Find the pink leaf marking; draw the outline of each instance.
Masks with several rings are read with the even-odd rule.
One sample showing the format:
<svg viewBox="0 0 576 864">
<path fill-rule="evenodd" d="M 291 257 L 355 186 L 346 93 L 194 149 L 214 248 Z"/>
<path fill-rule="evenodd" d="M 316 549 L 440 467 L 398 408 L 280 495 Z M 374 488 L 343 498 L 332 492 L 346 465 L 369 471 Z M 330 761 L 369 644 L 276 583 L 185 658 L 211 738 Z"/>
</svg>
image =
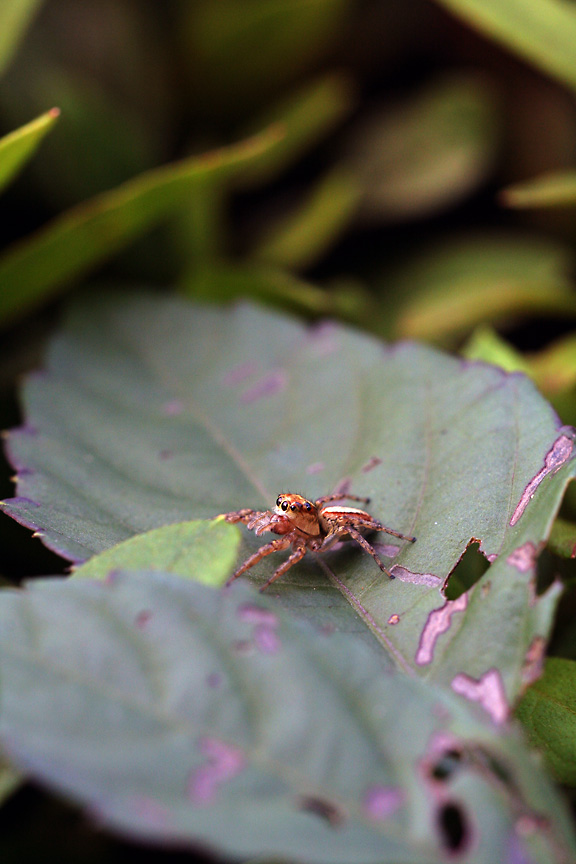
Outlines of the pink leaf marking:
<svg viewBox="0 0 576 864">
<path fill-rule="evenodd" d="M 245 766 L 245 758 L 242 751 L 214 737 L 203 737 L 199 743 L 200 752 L 206 757 L 207 763 L 192 771 L 188 786 L 188 796 L 192 803 L 199 805 L 208 805 L 213 803 L 216 799 L 221 786 L 239 774 Z"/>
<path fill-rule="evenodd" d="M 258 370 L 257 365 L 253 362 L 245 362 L 234 367 L 225 374 L 222 382 L 225 387 L 234 387 L 245 382 L 249 378 L 256 374 Z"/>
<path fill-rule="evenodd" d="M 435 588 L 440 586 L 442 583 L 442 579 L 434 574 L 422 574 L 413 572 L 400 565 L 394 565 L 389 569 L 393 576 L 401 581 Z"/>
<path fill-rule="evenodd" d="M 546 645 L 545 637 L 537 635 L 533 639 L 529 647 L 525 657 L 522 669 L 522 679 L 523 685 L 527 687 L 540 678 L 543 672 L 544 661 Z"/>
<path fill-rule="evenodd" d="M 527 541 L 521 546 L 514 550 L 507 558 L 507 563 L 514 567 L 521 573 L 528 573 L 535 566 L 538 553 L 536 545 L 531 541 Z"/>
<path fill-rule="evenodd" d="M 376 785 L 369 788 L 364 796 L 363 805 L 364 811 L 369 818 L 378 821 L 384 821 L 394 814 L 405 802 L 405 794 L 402 789 L 391 786 Z"/>
<path fill-rule="evenodd" d="M 573 436 L 565 433 L 563 433 L 557 438 L 552 447 L 547 453 L 544 461 L 544 465 L 530 481 L 526 487 L 514 512 L 510 521 L 510 526 L 514 526 L 519 520 L 536 491 L 538 487 L 547 475 L 556 473 L 562 466 L 571 457 L 573 449 Z"/>
<path fill-rule="evenodd" d="M 458 674 L 452 681 L 451 686 L 454 691 L 472 701 L 478 702 L 490 715 L 495 723 L 500 724 L 506 721 L 509 715 L 509 707 L 502 678 L 500 672 L 494 668 L 489 670 L 477 680 L 464 673 Z"/>
<path fill-rule="evenodd" d="M 360 470 L 364 473 L 368 473 L 382 463 L 382 459 L 376 456 L 372 456 L 368 461 Z"/>
<path fill-rule="evenodd" d="M 432 662 L 437 639 L 450 628 L 453 615 L 466 609 L 469 596 L 464 592 L 458 599 L 453 601 L 447 600 L 443 606 L 432 611 L 429 615 L 422 631 L 415 660 L 418 665 L 426 665 Z"/>
<path fill-rule="evenodd" d="M 283 391 L 287 385 L 287 374 L 282 370 L 278 369 L 270 372 L 262 377 L 251 387 L 242 394 L 241 398 L 241 402 L 245 404 L 249 404 L 258 400 L 275 395 Z"/>
<path fill-rule="evenodd" d="M 185 407 L 184 402 L 180 399 L 175 398 L 164 403 L 161 409 L 169 416 L 177 416 L 183 413 Z"/>
<path fill-rule="evenodd" d="M 313 475 L 321 473 L 325 468 L 325 464 L 320 461 L 309 464 L 305 470 L 308 475 Z"/>
<path fill-rule="evenodd" d="M 253 642 L 257 649 L 263 653 L 268 654 L 277 653 L 281 645 L 277 631 L 278 625 L 278 619 L 275 613 L 270 610 L 255 604 L 246 604 L 238 608 L 238 615 L 240 619 L 250 624 L 254 625 L 252 634 Z"/>
</svg>

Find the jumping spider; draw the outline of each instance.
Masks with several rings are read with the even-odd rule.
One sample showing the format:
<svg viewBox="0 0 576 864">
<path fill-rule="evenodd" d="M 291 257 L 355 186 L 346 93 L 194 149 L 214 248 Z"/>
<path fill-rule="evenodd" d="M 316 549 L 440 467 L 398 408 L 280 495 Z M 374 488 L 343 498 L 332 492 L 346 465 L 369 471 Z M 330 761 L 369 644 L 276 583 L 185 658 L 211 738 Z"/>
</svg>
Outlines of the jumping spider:
<svg viewBox="0 0 576 864">
<path fill-rule="evenodd" d="M 259 590 L 263 591 L 305 556 L 306 551 L 324 551 L 332 546 L 340 539 L 347 536 L 356 541 L 366 552 L 372 556 L 382 571 L 394 578 L 381 561 L 372 545 L 367 541 L 362 532 L 385 532 L 403 540 L 413 543 L 416 538 L 404 535 L 383 525 L 364 510 L 339 504 L 328 506 L 332 503 L 346 499 L 368 504 L 370 499 L 348 494 L 337 493 L 321 497 L 314 501 L 309 500 L 298 494 L 283 493 L 278 496 L 274 510 L 260 511 L 245 509 L 224 514 L 226 521 L 233 523 L 242 522 L 258 536 L 266 531 L 270 531 L 281 536 L 263 546 L 253 554 L 235 571 L 226 584 L 228 585 L 269 554 L 292 547 L 292 552 Z"/>
</svg>

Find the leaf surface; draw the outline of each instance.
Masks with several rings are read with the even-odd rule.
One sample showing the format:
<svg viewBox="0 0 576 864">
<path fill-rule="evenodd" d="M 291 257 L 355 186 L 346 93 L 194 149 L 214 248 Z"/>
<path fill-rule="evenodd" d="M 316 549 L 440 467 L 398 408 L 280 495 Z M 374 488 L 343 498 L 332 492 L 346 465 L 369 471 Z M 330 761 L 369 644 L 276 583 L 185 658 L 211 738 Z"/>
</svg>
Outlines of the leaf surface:
<svg viewBox="0 0 576 864">
<path fill-rule="evenodd" d="M 541 864 L 572 859 L 576 850 L 564 807 L 513 731 L 499 728 L 454 696 L 404 676 L 383 676 L 380 662 L 353 640 L 314 633 L 279 614 L 275 605 L 243 583 L 221 593 L 164 573 L 118 573 L 108 581 L 38 580 L 25 590 L 0 593 L 0 671 L 2 682 L 0 740 L 14 763 L 31 775 L 88 807 L 98 821 L 133 837 L 188 847 L 200 844 L 234 857 L 271 856 L 337 864 L 404 861 L 421 864 L 454 860 L 453 853 L 465 853 L 468 864 L 495 864 L 503 850 L 514 850 L 514 860 Z M 450 818 L 462 829 L 456 841 L 442 821 Z"/>
<path fill-rule="evenodd" d="M 135 535 L 160 526 L 244 508 L 267 509 L 280 491 L 299 491 L 313 498 L 342 487 L 371 498 L 370 512 L 390 527 L 419 538 L 412 546 L 383 534 L 372 539 L 397 578 L 390 582 L 369 556 L 350 544 L 302 562 L 273 586 L 281 603 L 326 626 L 357 629 L 363 622 L 380 642 L 389 665 L 436 679 L 479 701 L 499 720 L 507 715 L 509 705 L 538 674 L 560 588 L 554 584 L 542 597 L 535 594 L 535 564 L 574 469 L 572 429 L 561 427 L 553 411 L 525 376 L 456 359 L 424 346 L 403 344 L 393 347 L 332 323 L 308 329 L 292 319 L 248 306 L 223 309 L 140 295 L 79 305 L 50 349 L 46 371 L 30 378 L 24 391 L 26 425 L 8 436 L 8 453 L 19 475 L 18 497 L 4 505 L 10 514 L 39 533 L 49 547 L 78 563 Z M 460 597 L 447 602 L 442 589 L 447 579 L 473 538 L 492 565 L 476 585 Z M 259 582 L 269 577 L 279 561 L 272 555 L 248 574 Z M 240 560 L 266 541 L 243 529 Z"/>
<path fill-rule="evenodd" d="M 230 574 L 237 556 L 239 536 L 238 529 L 222 520 L 201 521 L 178 523 L 149 531 L 126 540 L 94 556 L 75 571 L 75 578 L 104 578 L 113 570 L 142 568 L 151 571 L 159 570 L 176 574 L 207 584 L 217 586 L 222 584 Z"/>
</svg>

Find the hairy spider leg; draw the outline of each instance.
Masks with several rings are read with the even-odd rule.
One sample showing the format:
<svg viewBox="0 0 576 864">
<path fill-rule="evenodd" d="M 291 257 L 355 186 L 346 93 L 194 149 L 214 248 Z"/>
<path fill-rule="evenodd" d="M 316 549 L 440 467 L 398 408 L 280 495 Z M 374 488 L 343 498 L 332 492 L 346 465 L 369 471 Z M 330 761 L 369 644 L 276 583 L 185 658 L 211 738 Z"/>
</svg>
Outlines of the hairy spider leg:
<svg viewBox="0 0 576 864">
<path fill-rule="evenodd" d="M 395 578 L 388 568 L 381 561 L 376 551 L 361 533 L 356 528 L 351 525 L 345 525 L 335 529 L 327 537 L 331 543 L 337 538 L 347 535 L 357 542 L 367 553 L 371 555 L 382 571 L 388 575 L 391 580 Z"/>
<path fill-rule="evenodd" d="M 247 508 L 241 510 L 223 514 L 226 522 L 233 523 L 241 522 L 246 523 L 255 515 L 259 512 L 252 509 Z"/>
<path fill-rule="evenodd" d="M 226 586 L 230 585 L 234 580 L 251 568 L 263 558 L 273 553 L 287 548 L 293 541 L 293 537 L 287 534 L 276 539 L 261 547 L 246 560 L 232 575 L 226 582 Z"/>
<path fill-rule="evenodd" d="M 270 578 L 259 589 L 260 593 L 264 591 L 275 581 L 283 575 L 294 565 L 303 558 L 306 552 L 306 548 L 305 543 L 297 547 L 283 564 L 281 564 Z"/>
<path fill-rule="evenodd" d="M 365 522 L 363 526 L 367 529 L 387 533 L 400 539 L 408 541 L 412 543 L 416 542 L 416 537 L 405 535 L 380 523 L 373 519 L 370 523 Z"/>
<path fill-rule="evenodd" d="M 314 503 L 321 506 L 332 501 L 351 500 L 367 504 L 371 501 L 369 497 L 363 497 L 351 494 L 333 493 L 319 498 Z"/>
</svg>

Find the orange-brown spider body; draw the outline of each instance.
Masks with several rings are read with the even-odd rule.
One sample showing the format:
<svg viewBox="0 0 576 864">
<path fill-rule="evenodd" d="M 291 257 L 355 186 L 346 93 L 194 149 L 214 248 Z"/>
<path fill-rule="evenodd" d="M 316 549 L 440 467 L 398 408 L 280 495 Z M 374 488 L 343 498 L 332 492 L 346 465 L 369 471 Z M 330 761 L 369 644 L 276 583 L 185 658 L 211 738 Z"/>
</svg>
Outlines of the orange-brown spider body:
<svg viewBox="0 0 576 864">
<path fill-rule="evenodd" d="M 268 555 L 292 547 L 292 552 L 260 589 L 264 590 L 304 557 L 307 550 L 318 552 L 326 550 L 344 537 L 350 537 L 372 556 L 382 571 L 393 578 L 378 556 L 377 552 L 364 536 L 365 532 L 385 532 L 403 540 L 414 542 L 416 538 L 402 534 L 383 525 L 364 510 L 333 503 L 346 499 L 368 504 L 369 499 L 347 494 L 337 493 L 311 501 L 298 494 L 283 493 L 278 496 L 274 510 L 260 511 L 245 509 L 224 514 L 224 518 L 231 523 L 242 522 L 258 536 L 268 531 L 280 536 L 266 544 L 248 558 L 233 574 L 227 582 L 228 585 Z"/>
</svg>

